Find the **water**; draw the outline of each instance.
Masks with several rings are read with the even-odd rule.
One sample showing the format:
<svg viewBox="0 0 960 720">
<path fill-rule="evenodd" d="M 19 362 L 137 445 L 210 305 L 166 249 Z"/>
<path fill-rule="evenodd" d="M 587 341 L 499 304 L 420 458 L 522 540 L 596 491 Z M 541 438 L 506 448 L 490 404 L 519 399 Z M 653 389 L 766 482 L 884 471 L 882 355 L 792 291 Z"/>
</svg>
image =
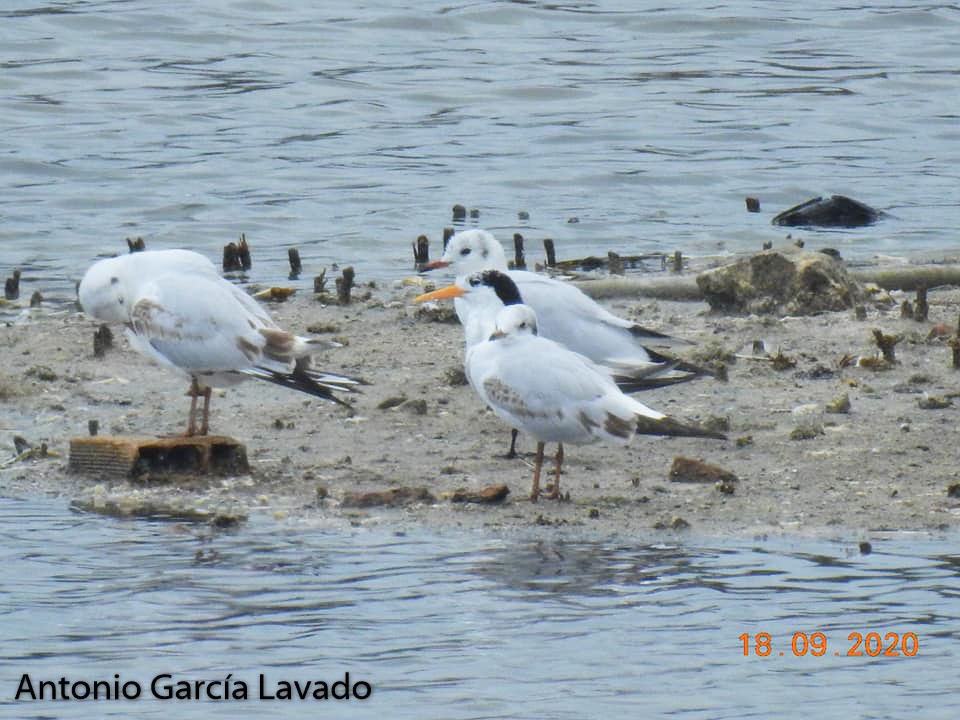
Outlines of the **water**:
<svg viewBox="0 0 960 720">
<path fill-rule="evenodd" d="M 397 535 L 381 529 L 337 533 L 261 520 L 233 533 L 206 534 L 171 524 L 116 520 L 70 513 L 61 501 L 0 499 L 0 632 L 5 653 L 0 678 L 0 717 L 256 717 L 280 704 L 256 699 L 260 672 L 270 681 L 362 679 L 374 687 L 368 701 L 283 702 L 284 716 L 498 718 L 672 717 L 693 718 L 808 717 L 812 707 L 820 718 L 955 718 L 960 708 L 952 668 L 956 666 L 960 623 L 960 562 L 954 538 L 897 537 L 875 540 L 872 554 L 860 555 L 854 543 L 776 540 L 645 544 L 621 540 L 567 540 L 551 529 L 528 537 L 494 538 L 462 533 Z M 146 696 L 138 700 L 13 703 L 22 674 L 41 679 L 138 681 Z M 231 678 L 248 682 L 251 700 L 161 701 L 150 698 L 149 681 L 162 672 L 193 681 Z M 849 632 L 916 634 L 920 648 L 914 657 L 848 657 Z M 820 631 L 827 638 L 827 654 L 795 657 L 790 645 L 794 633 Z M 744 656 L 740 634 L 771 633 L 775 650 L 769 657 Z"/>
<path fill-rule="evenodd" d="M 765 239 L 785 243 L 785 232 L 768 224 L 773 214 L 817 194 L 847 193 L 898 217 L 864 230 L 798 233 L 857 260 L 885 253 L 950 255 L 960 216 L 956 195 L 960 150 L 957 109 L 960 8 L 942 3 L 737 2 L 699 3 L 586 2 L 434 2 L 281 3 L 268 1 L 6 0 L 0 13 L 4 53 L 0 76 L 0 174 L 0 267 L 24 266 L 26 290 L 67 297 L 94 255 L 124 249 L 124 237 L 143 235 L 150 247 L 190 246 L 218 259 L 223 245 L 245 232 L 255 248 L 254 280 L 273 281 L 286 274 L 286 248 L 298 246 L 305 261 L 304 283 L 330 262 L 353 263 L 361 279 L 393 280 L 411 272 L 411 241 L 426 231 L 437 247 L 454 202 L 480 209 L 479 222 L 508 239 L 514 230 L 525 232 L 533 260 L 543 236 L 556 238 L 561 256 L 656 251 L 719 255 L 756 250 Z M 744 196 L 759 196 L 763 213 L 745 213 Z"/>
<path fill-rule="evenodd" d="M 437 240 L 455 202 L 480 209 L 479 223 L 505 238 L 520 230 L 535 260 L 542 237 L 556 238 L 561 256 L 682 250 L 689 255 L 727 255 L 787 241 L 768 221 L 774 213 L 817 194 L 846 193 L 897 216 L 868 229 L 793 232 L 862 262 L 886 253 L 913 257 L 955 255 L 960 128 L 957 109 L 960 8 L 936 3 L 741 2 L 459 2 L 284 3 L 267 1 L 6 0 L 0 8 L 0 178 L 0 275 L 24 267 L 23 295 L 39 290 L 51 301 L 71 299 L 74 282 L 97 254 L 120 251 L 127 236 L 143 236 L 151 248 L 186 246 L 218 259 L 223 245 L 245 232 L 254 246 L 253 281 L 274 282 L 286 274 L 286 248 L 299 247 L 306 268 L 302 283 L 331 262 L 354 264 L 360 279 L 392 280 L 411 273 L 411 242 L 424 231 Z M 375 687 L 368 702 L 282 704 L 286 715 L 476 718 L 725 717 L 954 718 L 960 709 L 951 670 L 957 665 L 958 563 L 954 541 L 903 537 L 876 541 L 874 554 L 860 557 L 850 544 L 808 541 L 640 543 L 565 540 L 554 533 L 515 539 L 364 531 L 342 534 L 256 521 L 238 531 L 201 538 L 176 526 L 75 516 L 59 502 L 0 500 L 0 717 L 253 717 L 280 705 L 263 702 L 92 702 L 12 704 L 18 677 L 135 680 L 144 685 L 164 671 L 186 680 L 244 678 L 254 693 L 259 672 L 275 680 L 363 678 Z M 916 657 L 846 657 L 849 632 L 916 633 L 921 647 Z M 831 650 L 822 657 L 794 657 L 788 646 L 794 632 L 826 635 Z M 739 635 L 769 632 L 786 656 L 744 657 Z M 763 213 L 745 213 L 744 196 L 759 196 Z"/>
</svg>

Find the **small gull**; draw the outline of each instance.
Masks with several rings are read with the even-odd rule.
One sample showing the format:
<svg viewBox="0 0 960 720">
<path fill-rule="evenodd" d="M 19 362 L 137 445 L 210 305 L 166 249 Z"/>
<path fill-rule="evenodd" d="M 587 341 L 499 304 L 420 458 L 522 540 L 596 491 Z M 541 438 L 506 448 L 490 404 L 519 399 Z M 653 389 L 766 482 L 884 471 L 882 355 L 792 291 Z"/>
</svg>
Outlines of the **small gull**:
<svg viewBox="0 0 960 720">
<path fill-rule="evenodd" d="M 465 367 L 470 384 L 492 411 L 511 426 L 534 437 L 538 441 L 530 500 L 537 501 L 545 442 L 558 443 L 555 461 L 555 480 L 549 498 L 559 498 L 560 474 L 564 455 L 563 443 L 584 444 L 603 439 L 627 444 L 635 434 L 697 437 L 725 439 L 723 434 L 678 421 L 648 407 L 620 391 L 608 369 L 558 343 L 537 335 L 537 314 L 526 304 L 510 304 L 498 310 L 494 329 L 487 340 L 476 343 L 467 351 Z"/>
<path fill-rule="evenodd" d="M 78 299 L 85 313 L 97 320 L 124 324 L 131 347 L 160 365 L 185 374 L 190 380 L 191 407 L 186 435 L 207 435 L 211 386 L 231 385 L 247 377 L 258 378 L 345 405 L 335 392 L 353 393 L 360 380 L 311 368 L 310 355 L 332 345 L 328 342 L 300 337 L 280 328 L 255 300 L 218 274 L 214 265 L 205 257 L 189 250 L 161 250 L 138 252 L 97 261 L 87 271 L 78 288 Z M 196 416 L 199 396 L 204 398 L 199 430 Z"/>
</svg>

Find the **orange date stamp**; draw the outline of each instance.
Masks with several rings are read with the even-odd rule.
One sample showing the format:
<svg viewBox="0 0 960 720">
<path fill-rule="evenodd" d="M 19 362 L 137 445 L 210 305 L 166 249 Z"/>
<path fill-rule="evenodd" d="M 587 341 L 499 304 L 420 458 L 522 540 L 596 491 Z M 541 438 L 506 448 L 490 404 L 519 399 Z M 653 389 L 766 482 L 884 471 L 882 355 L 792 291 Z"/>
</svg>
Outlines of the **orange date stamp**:
<svg viewBox="0 0 960 720">
<path fill-rule="evenodd" d="M 882 635 L 877 632 L 850 632 L 847 637 L 847 642 L 838 649 L 833 648 L 832 655 L 854 657 L 913 657 L 919 653 L 919 640 L 916 634 L 912 632 L 901 633 L 889 632 Z M 828 654 L 828 639 L 824 633 L 819 631 L 811 633 L 797 632 L 793 633 L 788 647 L 777 648 L 771 634 L 766 632 L 750 633 L 743 633 L 738 637 L 742 642 L 743 656 L 752 656 L 763 657 L 792 655 L 797 657 L 808 656 L 820 657 Z"/>
</svg>

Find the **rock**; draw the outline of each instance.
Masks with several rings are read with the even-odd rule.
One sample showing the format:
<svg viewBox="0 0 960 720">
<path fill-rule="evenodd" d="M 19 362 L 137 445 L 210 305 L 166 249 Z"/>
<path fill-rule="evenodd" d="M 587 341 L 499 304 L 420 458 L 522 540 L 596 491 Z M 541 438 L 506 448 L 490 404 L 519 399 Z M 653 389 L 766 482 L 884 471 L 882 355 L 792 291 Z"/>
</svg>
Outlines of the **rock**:
<svg viewBox="0 0 960 720">
<path fill-rule="evenodd" d="M 825 406 L 825 413 L 842 414 L 850 413 L 851 405 L 848 393 L 844 392 L 836 397 Z"/>
<path fill-rule="evenodd" d="M 951 406 L 952 402 L 949 397 L 945 397 L 930 395 L 925 393 L 923 397 L 918 400 L 918 407 L 925 410 L 936 409 L 944 409 Z"/>
<path fill-rule="evenodd" d="M 398 507 L 425 503 L 432 504 L 436 502 L 436 498 L 424 487 L 397 487 L 392 489 L 364 492 L 345 492 L 341 502 L 342 507 L 355 508 L 362 508 L 380 506 Z"/>
<path fill-rule="evenodd" d="M 678 456 L 674 458 L 669 474 L 669 479 L 673 482 L 704 483 L 717 483 L 721 482 L 734 483 L 738 481 L 736 475 L 720 467 L 697 460 Z"/>
<path fill-rule="evenodd" d="M 816 197 L 782 212 L 772 218 L 772 224 L 782 226 L 856 227 L 860 227 L 872 224 L 878 220 L 888 217 L 887 213 L 877 210 L 851 198 L 840 195 L 834 195 L 827 199 Z"/>
<path fill-rule="evenodd" d="M 510 491 L 506 484 L 496 484 L 484 488 L 478 491 L 460 489 L 454 492 L 450 499 L 451 503 L 463 503 L 494 504 L 502 502 L 506 499 Z"/>
<path fill-rule="evenodd" d="M 398 396 L 394 396 L 386 398 L 377 405 L 377 409 L 382 410 L 388 410 L 401 405 L 409 399 L 405 396 L 402 395 Z"/>
<path fill-rule="evenodd" d="M 848 274 L 843 265 L 827 254 L 803 251 L 778 251 L 770 250 L 759 253 L 728 265 L 701 273 L 696 279 L 698 287 L 713 310 L 763 314 L 784 313 L 794 315 L 807 315 L 827 311 L 848 310 L 860 300 L 861 288 Z"/>
</svg>

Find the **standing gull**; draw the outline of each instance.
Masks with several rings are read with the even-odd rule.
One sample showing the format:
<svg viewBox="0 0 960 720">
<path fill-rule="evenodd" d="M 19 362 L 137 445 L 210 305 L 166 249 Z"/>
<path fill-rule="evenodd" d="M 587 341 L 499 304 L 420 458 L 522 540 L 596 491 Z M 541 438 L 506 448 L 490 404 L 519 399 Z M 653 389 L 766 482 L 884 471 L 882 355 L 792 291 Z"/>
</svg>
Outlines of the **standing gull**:
<svg viewBox="0 0 960 720">
<path fill-rule="evenodd" d="M 510 304 L 498 310 L 490 337 L 469 347 L 466 356 L 466 373 L 471 385 L 486 404 L 509 425 L 533 436 L 538 441 L 531 496 L 532 502 L 538 499 L 545 442 L 558 442 L 555 464 L 555 481 L 549 497 L 560 498 L 560 474 L 564 455 L 563 443 L 583 444 L 605 439 L 627 444 L 635 434 L 701 437 L 724 439 L 725 435 L 680 422 L 647 407 L 618 389 L 609 370 L 551 340 L 537 335 L 537 317 L 532 308 L 523 304 Z M 495 281 L 489 273 L 480 273 L 477 288 Z"/>
<path fill-rule="evenodd" d="M 516 285 L 525 305 L 532 307 L 538 318 L 540 335 L 555 341 L 599 364 L 616 368 L 623 374 L 650 378 L 651 363 L 659 363 L 665 372 L 686 371 L 688 379 L 708 371 L 703 368 L 680 361 L 656 349 L 689 342 L 648 329 L 612 314 L 571 284 L 537 273 L 509 269 L 503 247 L 490 232 L 480 229 L 471 229 L 457 233 L 451 238 L 441 259 L 428 264 L 425 269 L 450 268 L 460 278 L 483 270 L 496 270 L 506 274 Z M 455 305 L 459 319 L 466 329 L 470 326 L 472 307 L 464 300 L 456 300 Z M 468 334 L 467 346 L 472 342 Z"/>
<path fill-rule="evenodd" d="M 255 377 L 345 405 L 335 392 L 352 392 L 361 380 L 310 368 L 310 355 L 329 346 L 328 342 L 299 337 L 280 328 L 254 299 L 220 276 L 211 262 L 200 254 L 182 249 L 139 252 L 95 262 L 87 271 L 78 288 L 79 302 L 85 313 L 98 320 L 124 324 L 131 347 L 157 363 L 186 375 L 190 380 L 191 407 L 186 435 L 204 435 L 208 432 L 211 386 L 231 385 L 247 377 Z M 204 398 L 199 428 L 196 415 L 199 396 Z"/>
</svg>

